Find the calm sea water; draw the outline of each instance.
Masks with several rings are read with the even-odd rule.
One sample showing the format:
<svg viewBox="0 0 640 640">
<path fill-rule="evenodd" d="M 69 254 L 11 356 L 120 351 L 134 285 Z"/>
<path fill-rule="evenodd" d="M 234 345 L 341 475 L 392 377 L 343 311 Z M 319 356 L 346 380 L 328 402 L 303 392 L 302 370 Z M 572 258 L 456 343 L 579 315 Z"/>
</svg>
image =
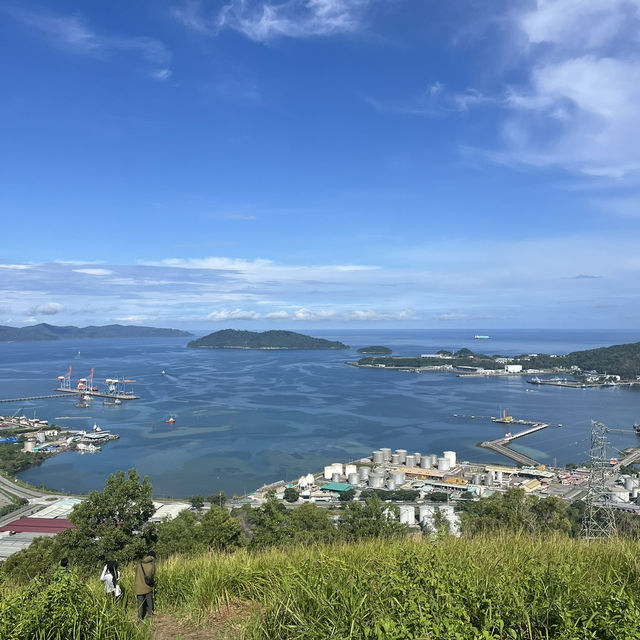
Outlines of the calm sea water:
<svg viewBox="0 0 640 640">
<path fill-rule="evenodd" d="M 259 351 L 186 349 L 186 339 L 81 340 L 0 344 L 0 398 L 47 394 L 54 387 L 56 375 L 64 375 L 72 364 L 72 378 L 86 377 L 93 366 L 98 382 L 110 377 L 129 377 L 138 381 L 132 388 L 142 399 L 108 407 L 97 398 L 90 409 L 75 408 L 76 397 L 0 404 L 0 414 L 17 412 L 77 428 L 89 429 L 94 423 L 120 434 L 121 440 L 107 444 L 99 454 L 63 453 L 20 475 L 23 480 L 61 490 L 84 492 L 102 487 L 106 476 L 115 470 L 133 468 L 150 477 L 156 496 L 206 495 L 221 489 L 230 494 L 247 492 L 265 483 L 319 471 L 326 463 L 356 459 L 384 446 L 432 453 L 455 449 L 461 459 L 508 462 L 503 458 L 475 446 L 482 440 L 499 437 L 505 429 L 485 419 L 460 418 L 453 414 L 490 416 L 507 407 L 513 416 L 563 424 L 522 439 L 516 448 L 541 461 L 564 463 L 588 458 L 590 419 L 602 420 L 611 428 L 612 456 L 620 448 L 640 444 L 631 428 L 640 418 L 640 392 L 621 388 L 575 390 L 528 385 L 525 377 L 461 379 L 446 373 L 413 374 L 347 367 L 342 362 L 358 358 L 355 349 L 371 344 L 389 345 L 397 355 L 415 355 L 443 348 L 463 348 L 506 355 L 527 352 L 557 353 L 640 340 L 640 331 L 609 331 L 485 330 L 477 332 L 493 336 L 489 341 L 473 341 L 473 331 L 306 331 L 309 335 L 338 339 L 352 346 L 352 351 Z M 172 425 L 165 422 L 172 414 L 177 421 Z"/>
</svg>

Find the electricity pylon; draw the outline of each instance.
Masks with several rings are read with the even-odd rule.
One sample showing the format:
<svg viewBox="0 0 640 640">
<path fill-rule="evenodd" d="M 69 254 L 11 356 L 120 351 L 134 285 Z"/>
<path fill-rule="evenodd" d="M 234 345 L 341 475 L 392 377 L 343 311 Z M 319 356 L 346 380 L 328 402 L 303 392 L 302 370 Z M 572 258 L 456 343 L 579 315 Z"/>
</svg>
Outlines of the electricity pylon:
<svg viewBox="0 0 640 640">
<path fill-rule="evenodd" d="M 586 540 L 607 539 L 616 536 L 616 524 L 613 510 L 610 505 L 611 495 L 606 485 L 609 462 L 607 455 L 607 426 L 600 422 L 592 421 L 591 428 L 590 469 L 587 492 L 585 499 L 586 506 L 583 518 L 581 533 L 581 538 Z"/>
</svg>

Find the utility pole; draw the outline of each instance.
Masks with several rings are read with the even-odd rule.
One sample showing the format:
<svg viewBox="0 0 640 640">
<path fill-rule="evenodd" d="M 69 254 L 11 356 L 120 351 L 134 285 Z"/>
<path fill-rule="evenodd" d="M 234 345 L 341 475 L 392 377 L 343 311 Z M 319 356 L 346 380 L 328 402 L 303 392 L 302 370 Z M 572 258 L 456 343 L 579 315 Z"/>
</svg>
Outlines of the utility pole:
<svg viewBox="0 0 640 640">
<path fill-rule="evenodd" d="M 613 510 L 609 505 L 611 498 L 606 485 L 609 463 L 607 455 L 607 426 L 600 422 L 592 421 L 591 428 L 590 469 L 587 492 L 585 499 L 586 506 L 583 518 L 581 533 L 581 539 L 588 540 L 608 539 L 616 536 L 616 524 Z"/>
</svg>

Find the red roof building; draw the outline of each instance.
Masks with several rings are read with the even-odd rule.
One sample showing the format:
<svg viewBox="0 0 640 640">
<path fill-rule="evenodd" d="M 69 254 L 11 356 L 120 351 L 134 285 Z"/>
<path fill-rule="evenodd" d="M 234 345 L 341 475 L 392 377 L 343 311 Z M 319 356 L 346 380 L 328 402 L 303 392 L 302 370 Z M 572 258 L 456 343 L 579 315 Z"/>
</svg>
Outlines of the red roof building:
<svg viewBox="0 0 640 640">
<path fill-rule="evenodd" d="M 62 518 L 21 518 L 10 523 L 0 529 L 1 533 L 7 531 L 17 533 L 28 532 L 46 534 L 56 534 L 66 529 L 75 528 L 69 520 Z"/>
</svg>

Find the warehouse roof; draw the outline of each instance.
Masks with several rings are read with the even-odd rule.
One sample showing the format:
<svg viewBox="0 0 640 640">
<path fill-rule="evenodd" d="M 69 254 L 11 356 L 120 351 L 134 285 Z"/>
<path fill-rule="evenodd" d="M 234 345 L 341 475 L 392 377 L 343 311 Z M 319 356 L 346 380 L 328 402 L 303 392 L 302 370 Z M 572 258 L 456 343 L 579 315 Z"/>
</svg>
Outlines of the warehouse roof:
<svg viewBox="0 0 640 640">
<path fill-rule="evenodd" d="M 44 534 L 55 534 L 74 526 L 66 519 L 62 518 L 21 518 L 10 523 L 4 527 L 0 528 L 0 531 L 10 531 L 18 533 L 25 532 L 30 532 Z"/>
<path fill-rule="evenodd" d="M 344 492 L 353 489 L 353 486 L 350 484 L 334 482 L 330 482 L 325 484 L 320 488 L 324 491 L 335 492 Z"/>
</svg>

